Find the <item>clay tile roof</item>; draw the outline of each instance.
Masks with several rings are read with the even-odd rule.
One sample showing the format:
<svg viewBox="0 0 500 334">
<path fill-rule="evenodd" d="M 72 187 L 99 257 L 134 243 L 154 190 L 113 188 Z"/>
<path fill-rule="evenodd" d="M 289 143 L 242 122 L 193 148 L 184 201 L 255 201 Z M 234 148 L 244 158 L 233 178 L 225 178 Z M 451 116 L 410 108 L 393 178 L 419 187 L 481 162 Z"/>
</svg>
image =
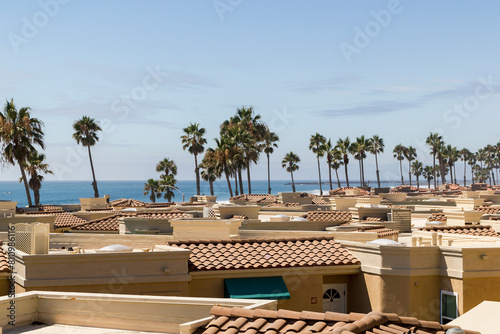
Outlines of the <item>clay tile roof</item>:
<svg viewBox="0 0 500 334">
<path fill-rule="evenodd" d="M 369 226 L 361 226 L 358 228 L 358 232 L 376 232 L 379 238 L 389 236 L 395 235 L 399 235 L 399 231 L 387 228 L 382 225 L 373 225 Z"/>
<path fill-rule="evenodd" d="M 166 211 L 162 212 L 151 212 L 129 213 L 124 213 L 124 212 L 113 214 L 109 216 L 89 221 L 72 227 L 71 230 L 92 231 L 112 231 L 117 232 L 119 229 L 119 223 L 118 218 L 123 217 L 139 217 L 147 219 L 169 219 L 190 218 L 191 216 L 187 214 L 183 211 Z"/>
<path fill-rule="evenodd" d="M 346 211 L 309 211 L 307 214 L 306 219 L 310 221 L 323 221 L 327 222 L 334 221 L 348 221 L 352 220 L 352 215 L 350 212 Z"/>
<path fill-rule="evenodd" d="M 79 217 L 78 217 L 70 213 L 56 213 L 55 215 L 56 217 L 54 223 L 54 227 L 59 228 L 71 227 L 74 226 L 86 223 L 89 221 Z"/>
<path fill-rule="evenodd" d="M 495 231 L 490 225 L 462 225 L 458 226 L 442 226 L 424 227 L 419 230 L 432 232 L 436 232 L 465 235 L 477 236 L 500 237 L 500 233 Z"/>
<path fill-rule="evenodd" d="M 339 188 L 332 190 L 330 190 L 329 193 L 331 195 L 345 195 L 346 191 L 346 190 L 350 190 L 354 191 L 357 195 L 367 195 L 371 194 L 367 191 L 361 188 L 355 187 L 341 187 L 343 188 Z"/>
<path fill-rule="evenodd" d="M 298 312 L 284 310 L 274 311 L 257 309 L 252 310 L 236 307 L 230 308 L 214 306 L 211 313 L 214 318 L 207 324 L 197 329 L 194 334 L 259 334 L 272 333 L 276 334 L 297 333 L 303 334 L 324 333 L 341 334 L 358 333 L 387 333 L 397 334 L 401 333 L 442 334 L 452 326 L 442 325 L 437 322 L 425 321 L 409 317 L 400 317 L 395 314 L 386 314 L 378 312 L 371 312 L 367 314 L 356 313 L 344 314 L 331 312 L 321 313 L 304 311 Z M 466 334 L 480 334 L 477 332 L 464 330 Z"/>
<path fill-rule="evenodd" d="M 10 268 L 8 264 L 8 259 L 6 251 L 1 247 L 1 242 L 0 244 L 0 273 L 9 272 L 10 272 Z"/>
<path fill-rule="evenodd" d="M 474 207 L 473 210 L 475 211 L 479 211 L 484 213 L 485 214 L 497 214 L 500 210 L 500 208 L 498 207 L 486 207 L 482 206 L 484 207 Z"/>
<path fill-rule="evenodd" d="M 126 199 L 122 198 L 120 199 L 114 200 L 110 202 L 111 206 L 116 207 L 143 207 L 147 204 L 145 202 L 133 199 Z"/>
<path fill-rule="evenodd" d="M 181 240 L 167 242 L 172 246 L 191 250 L 189 265 L 191 271 L 250 269 L 296 267 L 323 266 L 360 264 L 359 260 L 331 237 L 315 237 L 309 238 L 272 239 L 260 240 L 255 239 L 251 240 L 247 239 L 219 240 L 193 240 L 189 241 Z"/>
<path fill-rule="evenodd" d="M 278 202 L 278 196 L 274 195 L 264 194 L 241 194 L 243 195 L 234 196 L 230 198 L 230 201 L 242 201 L 254 203 L 269 203 L 269 204 Z"/>
</svg>

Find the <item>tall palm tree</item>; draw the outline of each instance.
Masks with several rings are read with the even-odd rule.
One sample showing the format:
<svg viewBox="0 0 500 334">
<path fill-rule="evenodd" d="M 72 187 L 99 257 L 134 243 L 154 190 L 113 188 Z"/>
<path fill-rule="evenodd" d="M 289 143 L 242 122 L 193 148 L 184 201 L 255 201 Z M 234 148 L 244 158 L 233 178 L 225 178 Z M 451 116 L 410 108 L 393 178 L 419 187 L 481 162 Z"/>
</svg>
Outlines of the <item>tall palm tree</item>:
<svg viewBox="0 0 500 334">
<path fill-rule="evenodd" d="M 317 134 L 311 136 L 310 140 L 309 149 L 313 151 L 312 152 L 316 154 L 318 167 L 319 184 L 320 190 L 320 196 L 323 196 L 322 187 L 321 174 L 319 158 L 324 156 L 325 152 L 325 148 L 326 138 L 318 133 L 315 133 Z"/>
<path fill-rule="evenodd" d="M 443 154 L 445 162 L 448 166 L 450 170 L 450 183 L 452 184 L 456 184 L 455 162 L 457 161 L 459 157 L 459 153 L 457 148 L 449 144 L 443 148 Z"/>
<path fill-rule="evenodd" d="M 74 132 L 73 137 L 77 143 L 87 147 L 88 151 L 91 168 L 93 179 L 92 185 L 94 190 L 94 197 L 98 199 L 99 195 L 95 174 L 90 147 L 95 145 L 99 141 L 98 132 L 102 130 L 98 123 L 95 119 L 88 116 L 83 116 L 82 118 L 74 122 L 73 126 Z"/>
<path fill-rule="evenodd" d="M 459 152 L 460 156 L 462 161 L 464 161 L 464 187 L 466 187 L 466 172 L 467 160 L 468 162 L 471 158 L 472 153 L 466 148 L 462 148 Z"/>
<path fill-rule="evenodd" d="M 436 156 L 441 148 L 443 144 L 442 137 L 437 133 L 430 133 L 430 134 L 426 139 L 426 144 L 430 146 L 431 148 L 431 153 L 433 156 L 433 172 L 434 186 L 435 190 L 437 188 L 436 169 Z"/>
<path fill-rule="evenodd" d="M 231 145 L 228 139 L 222 136 L 219 138 L 215 138 L 216 146 L 214 150 L 214 156 L 217 163 L 217 168 L 224 174 L 227 182 L 229 192 L 231 197 L 233 197 L 233 193 L 230 181 L 231 170 L 230 163 L 230 153 Z"/>
<path fill-rule="evenodd" d="M 369 139 L 370 141 L 370 153 L 374 154 L 375 156 L 376 168 L 376 172 L 378 187 L 379 188 L 381 187 L 380 182 L 380 177 L 379 172 L 377 155 L 384 152 L 384 146 L 385 148 L 384 142 L 382 137 L 381 139 L 378 135 L 374 135 Z"/>
<path fill-rule="evenodd" d="M 471 154 L 468 163 L 471 167 L 471 181 L 474 185 L 475 181 L 474 174 L 474 169 L 472 168 L 476 165 L 477 159 L 477 158 L 476 154 L 471 152 Z"/>
<path fill-rule="evenodd" d="M 334 155 L 334 159 L 329 167 L 335 170 L 338 187 L 339 188 L 341 188 L 341 185 L 338 173 L 338 170 L 343 163 L 342 161 L 342 157 L 339 151 L 335 151 Z"/>
<path fill-rule="evenodd" d="M 332 179 L 331 174 L 332 164 L 335 159 L 335 155 L 334 157 L 336 151 L 334 146 L 332 145 L 331 140 L 330 138 L 329 140 L 325 142 L 324 147 L 327 163 L 329 175 L 329 182 L 330 190 L 332 190 Z"/>
<path fill-rule="evenodd" d="M 177 175 L 177 166 L 174 161 L 168 158 L 164 158 L 164 159 L 158 162 L 156 166 L 156 171 L 159 172 L 163 172 L 160 177 L 163 178 L 163 177 L 167 177 L 169 175 Z"/>
<path fill-rule="evenodd" d="M 278 147 L 277 143 L 279 139 L 278 135 L 268 129 L 267 130 L 263 139 L 264 143 L 263 144 L 263 150 L 266 155 L 267 159 L 267 163 L 268 185 L 268 194 L 271 194 L 270 175 L 270 154 L 274 153 L 274 148 Z"/>
<path fill-rule="evenodd" d="M 24 107 L 17 110 L 12 99 L 7 101 L 2 112 L 0 112 L 0 138 L 3 142 L 3 158 L 9 163 L 13 165 L 18 164 L 20 168 L 23 181 L 29 206 L 32 206 L 32 202 L 25 170 L 25 165 L 28 157 L 36 151 L 35 144 L 44 149 L 44 144 L 43 139 L 44 133 L 42 129 L 44 123 L 38 119 L 30 116 L 30 107 Z"/>
<path fill-rule="evenodd" d="M 402 162 L 404 159 L 404 153 L 406 149 L 406 147 L 401 144 L 399 144 L 395 146 L 393 150 L 394 155 L 393 155 L 400 163 L 400 172 L 402 185 L 404 185 L 404 180 L 402 166 Z"/>
<path fill-rule="evenodd" d="M 360 182 L 361 186 L 365 186 L 364 173 L 364 160 L 366 157 L 366 152 L 370 152 L 369 151 L 371 147 L 371 142 L 362 135 L 361 137 L 357 137 L 355 142 L 351 143 L 350 150 L 351 152 L 359 162 L 360 168 Z"/>
<path fill-rule="evenodd" d="M 149 198 L 154 204 L 156 202 L 156 198 L 160 198 L 162 193 L 160 189 L 160 186 L 159 181 L 155 180 L 151 178 L 152 179 L 148 179 L 144 185 L 144 196 L 150 195 Z"/>
<path fill-rule="evenodd" d="M 47 174 L 53 174 L 53 172 L 49 170 L 49 166 L 45 161 L 45 155 L 37 152 L 32 152 L 29 156 L 24 167 L 30 176 L 29 183 L 28 181 L 29 187 L 34 191 L 35 206 L 40 206 L 40 190 L 42 186 L 41 182 L 42 182 L 44 178 L 40 173 Z"/>
<path fill-rule="evenodd" d="M 349 162 L 349 155 L 350 141 L 348 137 L 344 139 L 339 138 L 336 145 L 337 148 L 342 155 L 343 159 L 343 162 L 345 170 L 346 181 L 347 187 L 349 187 L 349 183 L 348 172 L 347 166 Z"/>
<path fill-rule="evenodd" d="M 417 188 L 420 188 L 419 180 L 419 176 L 422 175 L 423 171 L 423 165 L 420 161 L 416 160 L 412 162 L 411 169 L 413 173 L 416 177 L 417 184 Z"/>
<path fill-rule="evenodd" d="M 435 172 L 435 168 L 434 168 L 431 166 L 425 166 L 423 170 L 423 175 L 426 180 L 427 180 L 429 190 L 431 187 L 431 180 L 434 179 Z"/>
<path fill-rule="evenodd" d="M 403 153 L 405 158 L 408 160 L 409 166 L 409 185 L 412 186 L 412 183 L 411 178 L 412 172 L 411 163 L 417 156 L 416 148 L 412 147 L 413 146 L 408 146 L 404 151 Z"/>
<path fill-rule="evenodd" d="M 285 155 L 285 156 L 282 161 L 282 168 L 286 168 L 286 172 L 290 172 L 291 176 L 292 184 L 292 192 L 296 192 L 293 175 L 293 172 L 298 170 L 299 168 L 300 167 L 296 164 L 301 161 L 300 160 L 299 156 L 293 153 L 294 152 L 290 152 Z"/>
<path fill-rule="evenodd" d="M 213 149 L 210 148 L 206 150 L 203 160 L 200 165 L 201 171 L 201 178 L 209 183 L 210 193 L 213 197 L 214 193 L 213 184 L 215 180 L 221 177 L 221 170 L 218 166 L 216 159 L 215 152 Z"/>
<path fill-rule="evenodd" d="M 199 167 L 197 159 L 198 154 L 202 154 L 204 150 L 204 146 L 207 142 L 204 136 L 206 131 L 205 128 L 200 128 L 200 125 L 197 123 L 190 123 L 190 125 L 183 129 L 184 135 L 181 136 L 183 146 L 183 150 L 188 150 L 193 156 L 194 154 L 195 166 L 196 183 L 197 191 L 197 195 L 200 195 L 200 178 Z"/>
</svg>

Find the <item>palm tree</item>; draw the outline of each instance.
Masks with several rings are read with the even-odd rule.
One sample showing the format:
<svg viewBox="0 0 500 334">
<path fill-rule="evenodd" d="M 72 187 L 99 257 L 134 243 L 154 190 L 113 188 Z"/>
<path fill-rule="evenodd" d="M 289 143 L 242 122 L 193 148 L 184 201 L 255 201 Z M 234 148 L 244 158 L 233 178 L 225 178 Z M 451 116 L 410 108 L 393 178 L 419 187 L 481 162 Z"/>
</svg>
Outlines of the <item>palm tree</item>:
<svg viewBox="0 0 500 334">
<path fill-rule="evenodd" d="M 467 160 L 468 162 L 471 158 L 472 153 L 466 148 L 463 148 L 463 149 L 459 151 L 460 156 L 462 161 L 464 161 L 464 187 L 466 187 L 466 172 Z"/>
<path fill-rule="evenodd" d="M 336 150 L 335 149 L 331 142 L 330 138 L 324 145 L 324 149 L 327 161 L 328 170 L 329 174 L 329 182 L 330 190 L 333 190 L 332 186 L 331 167 L 333 162 L 335 158 L 334 155 Z"/>
<path fill-rule="evenodd" d="M 171 174 L 166 176 L 161 177 L 160 181 L 159 182 L 159 188 L 160 190 L 163 194 L 164 199 L 168 199 L 167 200 L 169 203 L 173 197 L 175 197 L 175 193 L 171 190 L 178 190 L 175 185 L 176 185 L 177 180 L 173 177 L 175 176 Z"/>
<path fill-rule="evenodd" d="M 213 184 L 217 178 L 221 178 L 221 169 L 218 167 L 215 155 L 215 151 L 210 148 L 206 150 L 205 155 L 200 165 L 201 171 L 201 178 L 209 183 L 210 193 L 213 197 L 214 193 Z"/>
<path fill-rule="evenodd" d="M 349 158 L 348 157 L 350 145 L 350 141 L 348 137 L 344 139 L 339 138 L 336 146 L 340 153 L 342 154 L 345 171 L 346 181 L 347 187 L 349 187 L 349 183 L 348 172 L 347 166 L 349 162 Z"/>
<path fill-rule="evenodd" d="M 200 179 L 199 168 L 197 158 L 198 154 L 202 154 L 204 150 L 204 146 L 207 142 L 205 138 L 203 137 L 206 131 L 205 128 L 200 128 L 198 123 L 190 123 L 190 125 L 183 129 L 184 133 L 181 137 L 182 142 L 183 146 L 183 150 L 187 149 L 190 153 L 194 155 L 195 165 L 196 184 L 197 190 L 197 195 L 200 195 Z"/>
<path fill-rule="evenodd" d="M 380 182 L 380 177 L 379 172 L 377 155 L 384 152 L 384 143 L 383 138 L 381 138 L 377 135 L 373 135 L 369 140 L 371 145 L 370 146 L 370 153 L 374 154 L 375 156 L 376 168 L 376 172 L 378 187 L 379 188 L 381 187 Z"/>
<path fill-rule="evenodd" d="M 167 177 L 169 175 L 177 175 L 177 167 L 174 161 L 169 159 L 170 158 L 164 158 L 164 159 L 158 162 L 156 166 L 156 171 L 159 172 L 163 172 L 160 177 L 163 178 L 163 177 Z"/>
<path fill-rule="evenodd" d="M 263 150 L 266 155 L 267 159 L 267 163 L 268 185 L 268 194 L 271 194 L 270 175 L 270 154 L 274 153 L 274 148 L 278 147 L 277 143 L 279 139 L 278 135 L 273 132 L 271 132 L 267 127 L 267 130 L 264 136 Z"/>
<path fill-rule="evenodd" d="M 360 170 L 360 182 L 361 186 L 365 186 L 364 175 L 364 160 L 366 157 L 366 152 L 370 150 L 371 146 L 371 142 L 362 135 L 361 137 L 357 137 L 355 142 L 351 143 L 350 150 L 353 155 L 354 155 L 355 159 L 359 160 Z"/>
<path fill-rule="evenodd" d="M 216 146 L 214 150 L 214 158 L 217 163 L 216 168 L 225 174 L 229 192 L 231 197 L 233 197 L 233 193 L 230 181 L 231 170 L 230 167 L 230 150 L 231 146 L 227 138 L 221 136 L 221 138 L 215 138 Z"/>
<path fill-rule="evenodd" d="M 0 138 L 3 142 L 3 158 L 9 163 L 13 165 L 18 164 L 20 168 L 29 206 L 32 206 L 32 202 L 25 170 L 25 164 L 30 155 L 36 151 L 35 145 L 40 146 L 43 150 L 44 146 L 43 137 L 44 133 L 42 129 L 44 123 L 38 119 L 30 116 L 30 107 L 24 107 L 17 110 L 12 99 L 7 101 L 4 107 L 3 113 L 0 111 Z"/>
<path fill-rule="evenodd" d="M 160 198 L 161 197 L 161 193 L 159 181 L 155 180 L 151 178 L 151 179 L 146 180 L 148 181 L 144 184 L 144 196 L 150 195 L 149 197 L 152 202 L 154 203 L 156 202 L 156 198 Z"/>
<path fill-rule="evenodd" d="M 412 162 L 411 169 L 413 173 L 416 177 L 417 183 L 417 188 L 420 188 L 419 181 L 419 176 L 422 175 L 423 171 L 423 165 L 420 161 L 416 160 Z"/>
<path fill-rule="evenodd" d="M 394 156 L 400 163 L 400 172 L 402 185 L 404 185 L 404 180 L 402 168 L 402 162 L 404 159 L 404 153 L 406 149 L 406 147 L 401 144 L 397 144 L 393 150 Z"/>
<path fill-rule="evenodd" d="M 77 143 L 87 147 L 88 151 L 91 168 L 93 179 L 92 185 L 94 190 L 94 197 L 98 199 L 99 195 L 94 169 L 90 147 L 95 145 L 99 141 L 98 132 L 102 130 L 98 123 L 95 119 L 88 116 L 83 116 L 82 118 L 74 122 L 73 126 L 74 132 L 73 137 Z"/>
<path fill-rule="evenodd" d="M 453 145 L 448 145 L 445 147 L 443 147 L 443 153 L 445 162 L 447 163 L 450 170 L 450 178 L 451 184 L 456 184 L 456 180 L 455 163 L 458 159 L 459 155 L 458 149 L 457 148 L 452 146 Z"/>
<path fill-rule="evenodd" d="M 319 158 L 325 155 L 325 148 L 326 138 L 318 133 L 315 133 L 317 134 L 311 136 L 310 140 L 309 149 L 313 151 L 312 152 L 316 154 L 318 167 L 319 184 L 320 190 L 320 196 L 323 196 L 320 166 Z"/>
<path fill-rule="evenodd" d="M 405 158 L 408 160 L 409 166 L 409 184 L 411 187 L 412 183 L 411 178 L 412 173 L 411 162 L 412 161 L 417 157 L 417 153 L 415 148 L 411 146 L 408 146 L 404 151 L 403 153 Z"/>
<path fill-rule="evenodd" d="M 468 163 L 471 167 L 471 181 L 474 185 L 475 181 L 474 174 L 474 169 L 472 168 L 476 165 L 477 159 L 477 158 L 476 154 L 471 152 L 471 154 Z"/>
<path fill-rule="evenodd" d="M 341 188 L 341 185 L 338 173 L 338 170 L 343 163 L 342 160 L 342 158 L 339 152 L 337 151 L 334 153 L 336 154 L 335 158 L 330 166 L 330 168 L 334 169 L 336 174 L 337 184 L 338 182 L 338 187 Z"/>
<path fill-rule="evenodd" d="M 282 168 L 286 168 L 286 172 L 290 172 L 291 176 L 292 184 L 292 192 L 296 192 L 293 175 L 293 172 L 298 170 L 299 168 L 300 167 L 296 164 L 301 161 L 300 160 L 299 156 L 293 153 L 294 152 L 290 152 L 285 155 L 285 156 L 282 161 Z"/>
<path fill-rule="evenodd" d="M 39 207 L 40 203 L 40 196 L 41 182 L 43 181 L 44 177 L 38 173 L 50 174 L 54 173 L 49 169 L 49 165 L 45 161 L 45 155 L 35 151 L 29 156 L 24 167 L 30 176 L 29 183 L 28 181 L 29 187 L 34 191 L 35 206 Z"/>
<path fill-rule="evenodd" d="M 436 156 L 443 144 L 442 137 L 437 133 L 430 133 L 430 134 L 426 139 L 426 144 L 430 146 L 431 148 L 431 153 L 433 156 L 433 172 L 434 186 L 435 190 L 437 188 L 436 171 Z"/>
<path fill-rule="evenodd" d="M 428 184 L 428 188 L 430 189 L 431 185 L 431 181 L 434 177 L 435 173 L 435 169 L 431 166 L 425 166 L 423 170 L 423 175 L 426 180 L 427 180 Z"/>
</svg>

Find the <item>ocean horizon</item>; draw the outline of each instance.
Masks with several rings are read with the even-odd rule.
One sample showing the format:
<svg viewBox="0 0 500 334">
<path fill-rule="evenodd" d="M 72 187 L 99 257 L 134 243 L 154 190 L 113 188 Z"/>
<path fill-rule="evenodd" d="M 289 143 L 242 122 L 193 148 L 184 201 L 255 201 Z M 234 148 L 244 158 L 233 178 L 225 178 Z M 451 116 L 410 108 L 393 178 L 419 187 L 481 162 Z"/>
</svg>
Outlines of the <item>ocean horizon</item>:
<svg viewBox="0 0 500 334">
<path fill-rule="evenodd" d="M 79 198 L 94 197 L 91 181 L 43 181 L 40 193 L 41 204 L 80 204 Z M 144 181 L 106 181 L 98 181 L 99 196 L 110 195 L 110 200 L 115 200 L 121 198 L 130 198 L 150 203 L 149 195 L 144 195 Z M 16 181 L 0 181 L 0 200 L 18 202 L 17 207 L 23 207 L 28 205 L 24 185 Z M 174 190 L 175 196 L 172 201 L 182 202 L 182 194 L 184 194 L 184 200 L 188 201 L 190 196 L 196 195 L 196 180 L 178 180 L 177 185 L 179 191 Z M 312 180 L 295 180 L 296 191 L 319 194 L 319 182 Z M 230 198 L 226 180 L 217 180 L 214 184 L 214 192 L 218 201 L 226 201 Z M 272 194 L 276 195 L 280 192 L 292 192 L 290 180 L 271 180 Z M 252 185 L 252 194 L 267 194 L 267 180 L 253 180 Z M 210 191 L 208 182 L 201 181 L 201 194 L 209 195 Z M 388 181 L 381 181 L 384 187 L 392 187 L 400 185 L 400 182 Z M 328 194 L 329 186 L 328 182 L 322 182 L 323 193 Z M 359 181 L 351 181 L 349 186 L 360 186 Z M 245 193 L 248 193 L 247 182 L 245 179 L 243 183 Z M 370 180 L 368 185 L 373 186 L 377 184 L 376 180 Z M 419 182 L 422 188 L 427 187 L 427 182 Z M 162 197 L 155 202 L 167 202 Z M 337 188 L 336 180 L 332 185 L 333 189 Z M 234 179 L 231 185 L 234 192 Z M 341 186 L 347 186 L 342 180 Z M 416 181 L 411 184 L 416 186 Z M 35 200 L 32 192 L 32 199 Z"/>
</svg>

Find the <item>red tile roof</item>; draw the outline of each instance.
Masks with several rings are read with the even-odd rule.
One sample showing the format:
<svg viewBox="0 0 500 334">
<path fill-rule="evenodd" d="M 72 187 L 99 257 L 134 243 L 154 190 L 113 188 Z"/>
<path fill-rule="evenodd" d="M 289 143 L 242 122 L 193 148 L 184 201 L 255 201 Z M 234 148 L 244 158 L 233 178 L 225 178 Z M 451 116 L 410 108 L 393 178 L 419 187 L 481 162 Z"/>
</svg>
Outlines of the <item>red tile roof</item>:
<svg viewBox="0 0 500 334">
<path fill-rule="evenodd" d="M 347 221 L 352 220 L 352 215 L 350 212 L 346 211 L 308 211 L 306 218 L 307 220 L 312 221 Z"/>
<path fill-rule="evenodd" d="M 356 190 L 356 193 L 359 195 L 367 195 L 371 194 L 367 191 L 361 188 L 355 187 L 341 187 L 343 188 L 339 188 L 332 190 L 330 190 L 329 193 L 331 195 L 345 195 L 345 191 L 348 190 Z"/>
<path fill-rule="evenodd" d="M 191 271 L 225 270 L 270 268 L 299 267 L 343 265 L 360 264 L 359 260 L 331 237 L 314 237 L 312 238 L 252 239 L 217 240 L 169 241 L 167 245 L 191 250 L 189 263 Z"/>
<path fill-rule="evenodd" d="M 359 333 L 400 334 L 414 333 L 425 334 L 444 334 L 447 329 L 458 326 L 442 325 L 437 322 L 426 321 L 411 317 L 404 317 L 389 313 L 371 312 L 367 314 L 355 313 L 346 314 L 333 312 L 322 313 L 306 311 L 299 312 L 284 310 L 277 311 L 258 309 L 251 310 L 237 307 L 230 308 L 218 306 L 214 306 L 211 311 L 213 319 L 206 325 L 197 329 L 195 334 L 281 334 L 301 333 L 306 334 L 318 333 L 349 334 Z M 465 330 L 465 334 L 481 334 L 478 332 Z"/>
<path fill-rule="evenodd" d="M 256 203 L 277 203 L 278 201 L 278 196 L 274 195 L 264 194 L 241 194 L 243 195 L 234 196 L 229 199 L 231 201 L 242 201 Z"/>
<path fill-rule="evenodd" d="M 475 207 L 474 206 L 473 211 L 479 211 L 484 213 L 485 214 L 497 214 L 500 210 L 500 208 L 498 207 Z"/>
<path fill-rule="evenodd" d="M 273 203 L 265 206 L 266 208 L 277 207 L 296 207 L 300 206 L 300 203 Z"/>
<path fill-rule="evenodd" d="M 465 235 L 477 236 L 500 237 L 500 233 L 497 232 L 488 225 L 467 225 L 463 226 L 441 226 L 425 227 L 420 230 L 426 231 L 435 232 L 456 234 Z"/>
<path fill-rule="evenodd" d="M 88 222 L 88 220 L 78 217 L 70 213 L 56 213 L 55 215 L 56 217 L 54 223 L 54 227 L 59 228 L 71 227 L 74 226 L 86 223 Z"/>
<path fill-rule="evenodd" d="M 146 206 L 146 203 L 145 202 L 133 199 L 126 199 L 122 198 L 120 199 L 114 200 L 110 202 L 111 206 L 116 207 L 142 207 Z"/>
<path fill-rule="evenodd" d="M 369 226 L 361 226 L 358 228 L 358 232 L 376 232 L 379 238 L 396 235 L 399 235 L 399 231 L 398 231 L 384 227 L 386 226 L 380 225 L 373 225 Z"/>
<path fill-rule="evenodd" d="M 173 202 L 169 202 L 167 203 L 146 203 L 145 207 L 146 206 L 148 208 L 161 208 L 170 207 L 174 205 L 176 205 L 177 204 Z"/>
<path fill-rule="evenodd" d="M 433 221 L 446 222 L 447 220 L 447 218 L 445 214 L 443 213 L 432 213 L 428 218 L 429 221 Z"/>
<path fill-rule="evenodd" d="M 118 218 L 123 217 L 142 217 L 148 219 L 171 219 L 188 218 L 192 217 L 183 211 L 167 211 L 165 212 L 122 213 L 113 214 L 113 215 L 89 221 L 79 225 L 74 226 L 70 229 L 74 230 L 89 231 L 119 231 L 119 223 Z"/>
<path fill-rule="evenodd" d="M 0 272 L 0 273 L 9 272 L 10 272 L 10 268 L 8 264 L 8 257 L 6 252 L 1 246 L 2 245 L 0 241 Z"/>
</svg>

